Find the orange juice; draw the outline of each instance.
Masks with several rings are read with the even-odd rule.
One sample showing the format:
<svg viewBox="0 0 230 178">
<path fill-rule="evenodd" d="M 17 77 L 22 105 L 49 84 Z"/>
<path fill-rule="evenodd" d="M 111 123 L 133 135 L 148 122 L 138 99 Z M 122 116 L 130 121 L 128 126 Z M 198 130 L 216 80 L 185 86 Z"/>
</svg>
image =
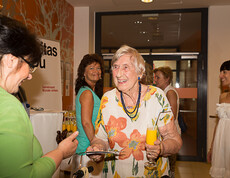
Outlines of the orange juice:
<svg viewBox="0 0 230 178">
<path fill-rule="evenodd" d="M 71 130 L 71 125 L 70 121 L 71 123 L 70 119 L 69 117 L 66 121 L 66 128 L 69 133 Z"/>
<path fill-rule="evenodd" d="M 66 128 L 65 122 L 63 122 L 62 125 L 62 130 L 63 132 Z"/>
<path fill-rule="evenodd" d="M 157 139 L 157 129 L 149 128 L 147 128 L 146 139 L 146 143 L 150 145 L 154 145 L 154 143 Z"/>
</svg>

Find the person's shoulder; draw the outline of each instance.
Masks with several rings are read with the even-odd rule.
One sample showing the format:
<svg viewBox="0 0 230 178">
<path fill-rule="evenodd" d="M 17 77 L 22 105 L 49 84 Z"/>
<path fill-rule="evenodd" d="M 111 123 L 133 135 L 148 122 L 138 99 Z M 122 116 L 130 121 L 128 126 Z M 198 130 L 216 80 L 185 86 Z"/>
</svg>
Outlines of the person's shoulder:
<svg viewBox="0 0 230 178">
<path fill-rule="evenodd" d="M 11 107 L 9 106 L 14 107 L 16 105 L 21 104 L 19 100 L 13 95 L 8 93 L 3 93 L 5 94 L 0 93 L 0 100 L 1 100 L 0 104 L 3 106 L 7 106 Z"/>
<path fill-rule="evenodd" d="M 116 90 L 118 89 L 115 88 L 110 90 L 109 90 L 104 93 L 101 99 L 102 100 L 109 100 L 107 99 L 112 98 L 116 97 Z"/>
<path fill-rule="evenodd" d="M 164 90 L 165 94 L 166 93 L 170 91 L 173 91 L 177 93 L 175 86 L 174 88 L 170 83 Z"/>
<path fill-rule="evenodd" d="M 77 95 L 81 95 L 83 92 L 86 93 L 92 93 L 93 92 L 88 86 L 84 86 L 80 88 Z"/>
<path fill-rule="evenodd" d="M 175 90 L 171 89 L 172 90 L 167 90 L 169 91 L 165 94 L 168 96 L 172 96 L 177 97 L 177 92 Z"/>
<path fill-rule="evenodd" d="M 82 86 L 79 91 L 83 91 L 87 90 L 92 91 L 92 89 L 90 87 L 86 86 Z"/>
<path fill-rule="evenodd" d="M 105 92 L 103 96 L 110 96 L 116 94 L 116 90 L 118 89 L 115 88 L 113 89 L 112 89 L 108 91 Z"/>
<path fill-rule="evenodd" d="M 229 92 L 226 92 L 222 93 L 219 97 L 219 102 L 222 103 L 227 100 L 230 100 L 230 98 L 227 96 L 230 96 L 230 93 Z"/>
<path fill-rule="evenodd" d="M 164 91 L 158 87 L 150 85 L 148 85 L 148 92 L 153 93 L 153 92 L 156 93 L 164 94 Z"/>
<path fill-rule="evenodd" d="M 93 97 L 93 91 L 88 88 L 89 89 L 83 90 L 82 89 L 81 96 L 82 97 L 84 97 L 84 99 L 91 98 Z"/>
<path fill-rule="evenodd" d="M 11 120 L 18 120 L 19 117 L 24 116 L 26 112 L 23 106 L 19 100 L 14 96 L 8 93 L 9 94 L 0 95 L 0 109 L 3 117 L 8 117 L 8 121 Z M 26 115 L 28 116 L 27 113 Z"/>
</svg>

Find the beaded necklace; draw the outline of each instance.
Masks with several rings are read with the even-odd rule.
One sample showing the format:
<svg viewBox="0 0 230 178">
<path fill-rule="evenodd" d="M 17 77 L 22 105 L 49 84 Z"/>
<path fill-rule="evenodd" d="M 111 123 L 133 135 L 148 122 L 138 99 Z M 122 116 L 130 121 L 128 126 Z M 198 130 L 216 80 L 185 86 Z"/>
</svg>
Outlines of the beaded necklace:
<svg viewBox="0 0 230 178">
<path fill-rule="evenodd" d="M 140 82 L 138 82 L 139 86 L 139 92 L 137 102 L 135 107 L 133 111 L 129 112 L 131 111 L 128 111 L 125 105 L 122 92 L 120 94 L 122 104 L 123 108 L 126 113 L 131 119 L 131 120 L 137 116 L 139 108 L 140 101 L 141 95 L 141 86 Z M 135 114 L 134 115 L 134 116 L 131 115 Z"/>
</svg>

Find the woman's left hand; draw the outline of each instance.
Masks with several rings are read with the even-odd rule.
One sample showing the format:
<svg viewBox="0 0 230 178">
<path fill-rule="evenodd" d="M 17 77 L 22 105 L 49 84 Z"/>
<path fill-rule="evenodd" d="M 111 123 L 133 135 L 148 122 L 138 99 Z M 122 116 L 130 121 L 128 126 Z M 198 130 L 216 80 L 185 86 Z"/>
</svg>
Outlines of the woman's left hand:
<svg viewBox="0 0 230 178">
<path fill-rule="evenodd" d="M 87 151 L 104 151 L 103 145 L 99 144 L 95 144 L 90 146 L 87 148 Z M 102 155 L 93 155 L 89 156 L 90 159 L 96 162 L 99 162 L 103 160 L 104 159 L 104 155 L 100 154 Z"/>
<path fill-rule="evenodd" d="M 146 155 L 148 160 L 152 159 L 156 159 L 160 154 L 161 150 L 160 144 L 162 143 L 158 140 L 157 139 L 154 143 L 154 145 L 145 144 L 146 148 Z"/>
</svg>

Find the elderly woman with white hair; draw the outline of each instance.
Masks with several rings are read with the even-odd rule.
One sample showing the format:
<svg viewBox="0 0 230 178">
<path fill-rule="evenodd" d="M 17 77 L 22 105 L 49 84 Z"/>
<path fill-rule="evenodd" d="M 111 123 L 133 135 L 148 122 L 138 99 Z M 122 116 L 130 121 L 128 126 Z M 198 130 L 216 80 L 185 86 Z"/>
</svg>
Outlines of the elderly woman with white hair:
<svg viewBox="0 0 230 178">
<path fill-rule="evenodd" d="M 182 140 L 176 129 L 176 127 L 173 121 L 173 114 L 170 108 L 169 103 L 163 91 L 157 87 L 141 84 L 140 81 L 145 71 L 145 63 L 143 58 L 134 48 L 124 45 L 114 54 L 112 61 L 112 68 L 113 80 L 116 88 L 105 93 L 102 98 L 100 107 L 95 126 L 95 130 L 96 134 L 87 150 L 89 151 L 110 150 L 118 150 L 118 156 L 115 155 L 104 159 L 103 177 L 152 177 L 168 177 L 169 171 L 167 156 L 178 152 L 182 145 Z M 158 138 L 153 145 L 146 144 L 146 131 L 148 125 L 157 126 Z M 156 169 L 149 169 L 143 165 L 146 161 L 156 159 Z M 104 157 L 101 155 L 92 155 L 91 158 L 95 161 L 101 161 Z"/>
</svg>

